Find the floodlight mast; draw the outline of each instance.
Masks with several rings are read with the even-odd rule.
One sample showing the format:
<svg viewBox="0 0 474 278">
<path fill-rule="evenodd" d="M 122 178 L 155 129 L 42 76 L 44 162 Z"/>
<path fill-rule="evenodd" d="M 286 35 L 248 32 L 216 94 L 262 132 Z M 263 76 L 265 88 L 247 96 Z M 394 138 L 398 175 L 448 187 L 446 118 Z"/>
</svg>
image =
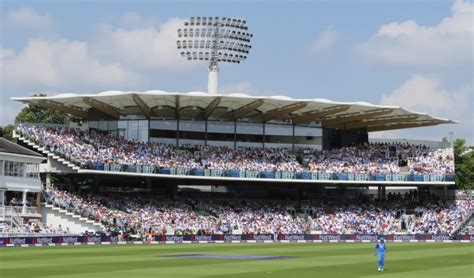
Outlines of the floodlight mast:
<svg viewBox="0 0 474 278">
<path fill-rule="evenodd" d="M 247 32 L 245 32 L 248 28 L 245 20 L 232 18 L 206 17 L 192 17 L 184 23 L 184 29 L 179 28 L 178 32 L 177 49 L 181 50 L 181 55 L 189 60 L 204 60 L 209 61 L 208 94 L 218 94 L 218 84 L 219 62 L 239 63 L 246 59 L 251 48 L 250 41 L 253 35 Z M 203 52 L 204 48 L 208 51 Z"/>
</svg>

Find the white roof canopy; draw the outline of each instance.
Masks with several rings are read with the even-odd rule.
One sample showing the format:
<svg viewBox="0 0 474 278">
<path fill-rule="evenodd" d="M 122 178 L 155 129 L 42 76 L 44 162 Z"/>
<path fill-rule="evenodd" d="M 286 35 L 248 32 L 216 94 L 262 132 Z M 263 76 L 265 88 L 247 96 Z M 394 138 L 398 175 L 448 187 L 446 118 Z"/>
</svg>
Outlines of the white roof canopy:
<svg viewBox="0 0 474 278">
<path fill-rule="evenodd" d="M 343 129 L 367 128 L 368 131 L 377 131 L 455 123 L 453 120 L 436 117 L 422 113 L 410 111 L 398 106 L 390 106 L 376 105 L 364 102 L 336 102 L 324 99 L 295 99 L 284 96 L 252 96 L 244 94 L 215 94 L 211 95 L 203 92 L 196 92 L 182 93 L 155 90 L 151 91 L 139 92 L 108 91 L 97 94 L 63 94 L 46 97 L 16 97 L 11 99 L 21 102 L 40 105 L 62 111 L 81 118 L 87 119 L 91 108 L 98 110 L 110 117 L 118 119 L 122 116 L 138 114 L 146 118 L 173 118 L 202 120 L 203 119 L 234 120 L 245 119 L 258 122 L 280 121 L 293 124 L 304 125 L 314 121 L 320 121 L 324 127 Z"/>
</svg>

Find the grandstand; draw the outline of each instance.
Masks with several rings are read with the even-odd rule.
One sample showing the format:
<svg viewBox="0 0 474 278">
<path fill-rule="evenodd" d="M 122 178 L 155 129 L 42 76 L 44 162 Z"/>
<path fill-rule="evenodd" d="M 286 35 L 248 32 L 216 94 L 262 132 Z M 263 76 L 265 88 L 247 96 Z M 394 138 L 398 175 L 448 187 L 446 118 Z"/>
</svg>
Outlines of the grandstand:
<svg viewBox="0 0 474 278">
<path fill-rule="evenodd" d="M 368 142 L 368 132 L 454 123 L 454 121 L 414 112 L 398 107 L 373 105 L 366 103 L 342 103 L 319 99 L 301 100 L 284 97 L 256 97 L 245 95 L 212 95 L 205 93 L 171 93 L 152 91 L 148 92 L 106 92 L 95 95 L 79 95 L 71 94 L 46 97 L 13 98 L 24 103 L 35 104 L 65 112 L 80 119 L 65 125 L 54 125 L 39 123 L 18 123 L 13 134 L 21 144 L 44 155 L 48 162 L 40 166 L 45 188 L 41 195 L 41 220 L 4 228 L 2 232 L 11 234 L 82 235 L 85 231 L 116 240 L 144 240 L 150 236 L 158 241 L 174 237 L 205 236 L 225 239 L 229 235 L 247 237 L 259 235 L 276 240 L 292 235 L 306 235 L 311 239 L 331 239 L 330 235 L 356 235 L 361 239 L 367 235 L 402 235 L 410 237 L 443 236 L 451 239 L 469 230 L 474 204 L 470 198 L 457 200 L 448 194 L 454 183 L 454 158 L 452 149 L 405 142 Z"/>
</svg>

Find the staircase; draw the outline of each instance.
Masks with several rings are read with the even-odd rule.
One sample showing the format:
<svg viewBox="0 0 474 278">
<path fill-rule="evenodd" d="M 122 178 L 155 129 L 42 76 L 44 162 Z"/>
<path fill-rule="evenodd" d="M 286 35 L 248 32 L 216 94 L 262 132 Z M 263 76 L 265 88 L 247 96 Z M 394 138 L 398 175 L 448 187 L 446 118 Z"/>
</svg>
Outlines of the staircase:
<svg viewBox="0 0 474 278">
<path fill-rule="evenodd" d="M 463 234 L 465 233 L 465 229 L 469 226 L 474 226 L 474 211 L 456 230 L 454 234 Z"/>
<path fill-rule="evenodd" d="M 21 141 L 37 151 L 43 154 L 62 165 L 75 172 L 76 172 L 81 169 L 80 168 L 74 164 L 46 149 L 45 147 L 42 147 L 22 136 L 16 133 L 15 129 L 13 132 L 13 137 L 19 139 L 17 140 Z"/>
<path fill-rule="evenodd" d="M 56 227 L 60 225 L 64 228 L 68 227 L 72 233 L 82 233 L 87 230 L 88 231 L 103 231 L 104 227 L 102 223 L 97 222 L 73 213 L 66 210 L 62 208 L 56 207 L 50 204 L 42 203 L 41 206 L 41 222 Z"/>
</svg>

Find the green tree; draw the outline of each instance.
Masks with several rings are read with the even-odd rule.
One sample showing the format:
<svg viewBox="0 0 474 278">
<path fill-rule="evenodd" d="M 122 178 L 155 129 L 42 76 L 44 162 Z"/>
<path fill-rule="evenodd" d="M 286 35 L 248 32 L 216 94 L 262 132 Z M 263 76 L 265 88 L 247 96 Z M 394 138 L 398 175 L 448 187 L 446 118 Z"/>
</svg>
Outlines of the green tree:
<svg viewBox="0 0 474 278">
<path fill-rule="evenodd" d="M 15 138 L 13 138 L 13 132 L 14 126 L 12 125 L 7 125 L 3 127 L 0 127 L 0 137 L 2 137 L 13 142 L 16 142 Z"/>
<path fill-rule="evenodd" d="M 460 189 L 474 189 L 474 152 L 473 148 L 465 147 L 465 139 L 456 139 L 454 142 L 455 169 L 456 188 Z"/>
<path fill-rule="evenodd" d="M 15 119 L 16 123 L 20 122 L 41 123 L 64 124 L 68 122 L 73 119 L 72 117 L 67 114 L 63 112 L 41 106 L 33 104 L 29 104 L 23 108 L 17 115 Z M 32 96 L 40 97 L 47 96 L 44 94 L 37 95 Z"/>
</svg>

